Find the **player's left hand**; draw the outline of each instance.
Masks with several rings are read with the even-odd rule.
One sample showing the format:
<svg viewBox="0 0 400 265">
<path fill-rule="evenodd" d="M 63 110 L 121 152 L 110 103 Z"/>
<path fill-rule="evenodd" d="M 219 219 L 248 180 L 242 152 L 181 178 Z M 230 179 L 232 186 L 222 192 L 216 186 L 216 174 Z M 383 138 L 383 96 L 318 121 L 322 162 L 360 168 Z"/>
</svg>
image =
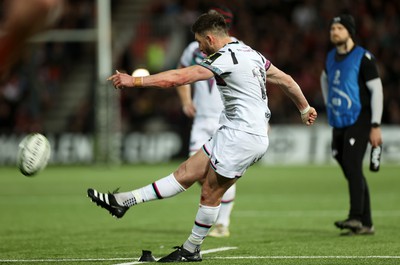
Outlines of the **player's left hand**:
<svg viewBox="0 0 400 265">
<path fill-rule="evenodd" d="M 382 140 L 381 128 L 379 127 L 375 128 L 371 128 L 369 139 L 371 145 L 374 147 L 381 145 L 382 145 L 383 141 Z"/>
<path fill-rule="evenodd" d="M 115 88 L 118 89 L 122 89 L 126 87 L 133 87 L 134 85 L 132 76 L 125 73 L 121 73 L 118 71 L 115 72 L 117 73 L 107 78 L 108 81 L 112 81 Z"/>
<path fill-rule="evenodd" d="M 301 115 L 302 122 L 308 126 L 313 125 L 317 117 L 317 112 L 314 107 L 310 107 L 310 109 L 305 113 Z"/>
</svg>

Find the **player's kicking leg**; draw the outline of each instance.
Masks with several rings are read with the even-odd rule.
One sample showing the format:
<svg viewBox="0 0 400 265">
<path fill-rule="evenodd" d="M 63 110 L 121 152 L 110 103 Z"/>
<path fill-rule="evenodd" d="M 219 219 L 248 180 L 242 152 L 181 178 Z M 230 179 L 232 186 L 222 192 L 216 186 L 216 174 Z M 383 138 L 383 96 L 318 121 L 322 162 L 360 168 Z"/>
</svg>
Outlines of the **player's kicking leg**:
<svg viewBox="0 0 400 265">
<path fill-rule="evenodd" d="M 140 203 L 158 199 L 168 198 L 176 195 L 186 190 L 176 179 L 172 173 L 170 175 L 144 187 L 132 191 L 119 193 L 102 193 L 90 188 L 89 188 L 87 192 L 89 198 L 99 206 L 109 211 L 110 214 L 120 219 L 130 207 Z"/>
<path fill-rule="evenodd" d="M 207 173 L 209 158 L 201 151 L 200 151 L 181 164 L 175 172 L 148 185 L 138 189 L 131 191 L 119 193 L 115 192 L 111 193 L 102 193 L 92 188 L 88 189 L 87 194 L 90 199 L 99 206 L 109 211 L 110 214 L 118 218 L 123 217 L 127 210 L 133 206 L 140 203 L 172 197 L 184 191 L 201 178 Z"/>
<path fill-rule="evenodd" d="M 88 197 L 95 203 L 99 206 L 108 210 L 111 215 L 117 218 L 121 218 L 129 208 L 128 206 L 125 206 L 118 203 L 113 193 L 101 193 L 96 190 L 89 188 L 87 192 Z"/>
</svg>

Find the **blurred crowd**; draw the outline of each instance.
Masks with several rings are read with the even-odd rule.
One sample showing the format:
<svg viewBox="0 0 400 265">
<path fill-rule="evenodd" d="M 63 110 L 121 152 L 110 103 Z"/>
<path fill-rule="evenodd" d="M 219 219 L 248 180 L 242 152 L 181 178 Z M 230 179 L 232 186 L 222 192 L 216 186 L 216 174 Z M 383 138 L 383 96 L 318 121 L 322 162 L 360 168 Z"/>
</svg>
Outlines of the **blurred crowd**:
<svg viewBox="0 0 400 265">
<path fill-rule="evenodd" d="M 335 15 L 345 12 L 352 13 L 356 20 L 357 32 L 355 41 L 373 53 L 377 59 L 383 83 L 385 100 L 383 119 L 384 124 L 400 124 L 400 21 L 400 2 L 396 0 L 340 0 L 336 1 L 324 0 L 234 0 L 218 1 L 196 0 L 156 0 L 147 2 L 145 15 L 135 29 L 136 33 L 115 68 L 130 71 L 145 66 L 152 73 L 176 67 L 181 53 L 187 44 L 193 40 L 190 27 L 200 13 L 206 12 L 213 5 L 223 5 L 232 10 L 235 16 L 231 34 L 264 54 L 271 62 L 292 76 L 299 84 L 312 105 L 316 107 L 323 119 L 325 110 L 321 93 L 319 79 L 327 51 L 332 48 L 329 41 L 329 22 Z M 36 45 L 35 53 L 26 55 L 23 66 L 7 82 L 0 85 L 0 132 L 21 132 L 39 128 L 43 118 L 43 113 L 57 107 L 52 101 L 53 95 L 58 91 L 60 84 L 75 60 L 79 58 L 80 46 L 76 43 L 42 43 Z M 176 90 L 145 89 L 121 91 L 121 107 L 124 131 L 154 131 L 165 129 L 188 131 L 191 122 L 183 115 Z M 94 1 L 75 1 L 71 0 L 57 28 L 88 28 L 94 26 Z M 293 104 L 276 87 L 268 87 L 269 102 L 272 113 L 271 123 L 301 123 L 299 116 Z M 86 105 L 94 107 L 93 101 Z M 89 106 L 86 111 L 93 113 Z M 112 3 L 118 6 L 118 0 Z"/>
<path fill-rule="evenodd" d="M 166 54 L 177 52 L 169 45 L 167 37 L 157 32 L 180 31 L 184 26 L 186 31 L 185 38 L 185 45 L 194 39 L 190 31 L 190 27 L 198 15 L 217 5 L 223 5 L 232 10 L 235 15 L 231 34 L 262 53 L 274 64 L 291 75 L 299 84 L 312 105 L 316 107 L 320 114 L 325 115 L 325 109 L 320 88 L 320 75 L 323 68 L 326 54 L 332 47 L 329 40 L 329 24 L 332 18 L 341 13 L 352 13 L 356 20 L 357 32 L 355 41 L 373 53 L 377 59 L 383 83 L 385 99 L 383 119 L 384 124 L 400 124 L 400 51 L 399 47 L 400 43 L 400 2 L 393 0 L 384 1 L 374 0 L 338 1 L 322 0 L 305 0 L 301 1 L 291 0 L 282 1 L 278 0 L 228 1 L 162 1 L 153 1 L 153 5 L 149 7 L 149 18 L 140 25 L 137 36 L 133 41 L 124 66 L 133 68 L 146 65 L 155 72 L 172 68 L 177 63 L 179 58 L 168 61 Z M 269 102 L 272 113 L 271 123 L 300 123 L 297 111 L 293 105 L 279 89 L 274 87 L 268 87 Z M 158 54 L 158 68 L 154 67 L 154 60 L 148 56 L 148 46 L 152 44 L 165 49 Z M 154 95 L 148 99 L 154 102 Z M 162 113 L 169 113 L 166 108 Z"/>
<path fill-rule="evenodd" d="M 57 102 L 60 90 L 60 85 L 82 55 L 84 44 L 72 41 L 66 42 L 40 42 L 30 41 L 27 46 L 23 51 L 22 58 L 10 71 L 8 76 L 0 81 L 0 133 L 13 133 L 44 132 L 43 126 L 46 112 L 52 111 L 53 108 L 57 108 Z M 94 8 L 93 0 L 67 0 L 63 3 L 61 16 L 50 29 L 64 30 L 93 28 L 95 23 Z M 3 21 L 6 10 L 5 1 L 0 1 L 0 16 Z"/>
</svg>

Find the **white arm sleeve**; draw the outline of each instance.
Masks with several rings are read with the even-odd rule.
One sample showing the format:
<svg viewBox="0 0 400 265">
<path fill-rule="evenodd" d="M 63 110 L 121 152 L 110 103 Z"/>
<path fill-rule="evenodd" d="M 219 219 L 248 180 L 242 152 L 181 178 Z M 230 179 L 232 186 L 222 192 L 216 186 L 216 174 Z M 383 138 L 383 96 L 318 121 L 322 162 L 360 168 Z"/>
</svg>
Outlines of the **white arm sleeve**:
<svg viewBox="0 0 400 265">
<path fill-rule="evenodd" d="M 320 79 L 321 88 L 324 101 L 325 105 L 327 105 L 328 99 L 328 83 L 327 76 L 325 71 L 324 70 L 321 74 Z"/>
<path fill-rule="evenodd" d="M 382 83 L 380 78 L 376 78 L 366 82 L 367 87 L 371 93 L 371 110 L 372 114 L 371 123 L 376 123 L 380 124 L 381 122 L 382 115 L 383 109 L 383 88 Z"/>
</svg>

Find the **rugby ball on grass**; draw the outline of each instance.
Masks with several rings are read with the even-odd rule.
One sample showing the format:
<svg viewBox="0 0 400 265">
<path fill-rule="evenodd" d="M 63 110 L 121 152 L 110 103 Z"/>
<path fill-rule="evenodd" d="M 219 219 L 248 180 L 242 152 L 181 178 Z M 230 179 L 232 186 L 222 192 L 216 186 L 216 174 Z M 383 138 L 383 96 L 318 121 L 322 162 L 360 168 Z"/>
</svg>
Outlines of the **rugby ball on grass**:
<svg viewBox="0 0 400 265">
<path fill-rule="evenodd" d="M 45 168 L 47 164 L 50 157 L 51 150 L 49 141 L 44 135 L 37 133 L 27 135 L 19 144 L 19 149 L 17 159 L 17 165 L 21 173 L 26 176 L 33 176 Z"/>
</svg>

